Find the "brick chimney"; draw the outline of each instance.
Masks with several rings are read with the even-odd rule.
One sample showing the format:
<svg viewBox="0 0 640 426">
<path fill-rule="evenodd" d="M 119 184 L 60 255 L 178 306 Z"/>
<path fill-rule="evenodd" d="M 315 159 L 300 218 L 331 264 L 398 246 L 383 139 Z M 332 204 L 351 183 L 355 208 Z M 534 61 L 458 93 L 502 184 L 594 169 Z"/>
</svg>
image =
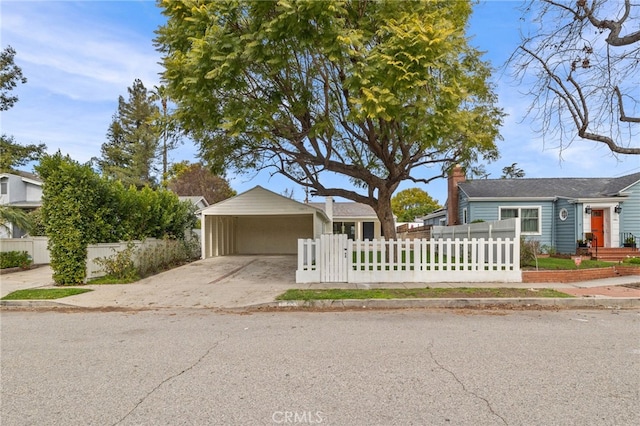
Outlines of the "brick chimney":
<svg viewBox="0 0 640 426">
<path fill-rule="evenodd" d="M 329 196 L 325 197 L 325 212 L 330 221 L 333 221 L 333 213 L 334 201 L 332 196 Z"/>
<path fill-rule="evenodd" d="M 466 180 L 464 171 L 460 165 L 457 165 L 449 172 L 448 183 L 447 217 L 448 226 L 459 225 L 459 216 L 458 197 L 459 191 L 458 184 Z"/>
</svg>

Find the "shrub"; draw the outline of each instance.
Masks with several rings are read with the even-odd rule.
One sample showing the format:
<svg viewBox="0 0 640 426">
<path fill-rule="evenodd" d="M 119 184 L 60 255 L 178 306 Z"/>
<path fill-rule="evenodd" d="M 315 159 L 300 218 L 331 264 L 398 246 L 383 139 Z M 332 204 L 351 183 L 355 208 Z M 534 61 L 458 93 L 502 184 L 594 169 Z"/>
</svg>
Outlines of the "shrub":
<svg viewBox="0 0 640 426">
<path fill-rule="evenodd" d="M 0 269 L 19 267 L 24 269 L 28 269 L 32 262 L 31 256 L 25 251 L 9 251 L 7 252 L 0 252 Z"/>
<path fill-rule="evenodd" d="M 540 242 L 536 240 L 528 240 L 521 236 L 520 241 L 520 267 L 529 266 L 537 266 L 537 256 L 540 252 Z"/>
<path fill-rule="evenodd" d="M 143 277 L 155 274 L 159 272 L 195 259 L 199 258 L 200 254 L 200 245 L 197 239 L 194 238 L 190 240 L 174 240 L 164 239 L 163 244 L 159 244 L 142 249 L 138 252 L 137 268 L 140 276 Z"/>
<path fill-rule="evenodd" d="M 112 256 L 94 259 L 96 263 L 100 265 L 107 276 L 125 282 L 131 282 L 147 276 L 153 275 L 162 271 L 198 258 L 200 254 L 200 244 L 196 237 L 189 240 L 177 240 L 165 239 L 149 245 L 137 248 L 133 242 L 128 242 L 126 250 L 116 251 Z"/>
<path fill-rule="evenodd" d="M 557 254 L 557 251 L 555 247 L 547 245 L 542 245 L 540 248 L 541 252 L 552 256 Z"/>
<path fill-rule="evenodd" d="M 133 260 L 135 252 L 135 245 L 131 242 L 129 242 L 124 250 L 119 251 L 115 251 L 114 255 L 109 257 L 97 258 L 93 261 L 104 268 L 101 271 L 106 273 L 106 275 L 113 278 L 120 279 L 127 282 L 134 281 L 139 277 L 138 272 Z"/>
<path fill-rule="evenodd" d="M 640 265 L 640 257 L 628 257 L 630 258 L 626 258 L 623 262 L 624 263 L 636 265 Z"/>
<path fill-rule="evenodd" d="M 86 276 L 87 244 L 143 239 L 150 237 L 184 239 L 184 229 L 191 228 L 195 219 L 192 206 L 187 202 L 180 202 L 177 195 L 167 190 L 154 190 L 148 187 L 139 190 L 133 186 L 127 189 L 119 182 L 102 178 L 87 164 L 82 165 L 68 157 L 63 157 L 59 152 L 52 156 L 44 156 L 36 168 L 43 180 L 43 205 L 41 211 L 45 231 L 48 236 L 54 280 L 57 284 L 81 284 Z M 102 266 L 112 266 L 117 269 L 125 266 L 120 263 L 124 259 L 113 259 L 116 264 Z M 127 268 L 116 273 L 129 273 Z"/>
</svg>

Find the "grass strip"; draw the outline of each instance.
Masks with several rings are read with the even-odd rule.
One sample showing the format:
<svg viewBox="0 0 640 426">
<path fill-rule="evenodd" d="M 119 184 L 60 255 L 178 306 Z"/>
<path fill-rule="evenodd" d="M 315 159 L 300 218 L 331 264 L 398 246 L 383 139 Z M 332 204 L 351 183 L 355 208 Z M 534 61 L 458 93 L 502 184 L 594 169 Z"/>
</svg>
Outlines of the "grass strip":
<svg viewBox="0 0 640 426">
<path fill-rule="evenodd" d="M 24 289 L 15 291 L 1 298 L 0 300 L 43 300 L 56 299 L 70 296 L 80 294 L 91 291 L 90 289 L 70 288 L 56 288 L 52 289 Z"/>
<path fill-rule="evenodd" d="M 569 298 L 574 296 L 551 289 L 490 288 L 428 288 L 392 289 L 317 289 L 310 290 L 294 289 L 288 290 L 275 300 L 329 300 L 352 299 L 392 299 L 415 298 L 530 298 L 538 297 L 549 298 Z"/>
</svg>

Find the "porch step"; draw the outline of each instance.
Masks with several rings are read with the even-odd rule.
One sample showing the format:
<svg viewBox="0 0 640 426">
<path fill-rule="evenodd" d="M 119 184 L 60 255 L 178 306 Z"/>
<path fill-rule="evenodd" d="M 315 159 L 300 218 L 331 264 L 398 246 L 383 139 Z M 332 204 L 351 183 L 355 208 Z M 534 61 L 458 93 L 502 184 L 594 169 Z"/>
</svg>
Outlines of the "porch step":
<svg viewBox="0 0 640 426">
<path fill-rule="evenodd" d="M 590 248 L 589 253 L 592 259 L 597 260 L 612 262 L 619 262 L 629 257 L 640 257 L 640 250 L 637 248 L 619 247 L 621 248 L 603 247 L 598 247 L 596 255 L 596 248 Z"/>
</svg>

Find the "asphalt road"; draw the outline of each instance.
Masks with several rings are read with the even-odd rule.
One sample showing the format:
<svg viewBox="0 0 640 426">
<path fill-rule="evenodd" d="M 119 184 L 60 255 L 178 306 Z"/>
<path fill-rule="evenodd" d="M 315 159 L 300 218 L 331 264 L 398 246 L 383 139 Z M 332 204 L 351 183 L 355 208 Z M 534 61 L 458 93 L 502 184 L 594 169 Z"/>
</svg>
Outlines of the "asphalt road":
<svg viewBox="0 0 640 426">
<path fill-rule="evenodd" d="M 469 311 L 293 312 L 234 314 L 195 309 L 121 312 L 57 312 L 1 311 L 1 425 L 259 425 L 268 424 L 397 425 L 640 425 L 640 312 L 628 311 L 552 311 L 480 312 Z"/>
</svg>

